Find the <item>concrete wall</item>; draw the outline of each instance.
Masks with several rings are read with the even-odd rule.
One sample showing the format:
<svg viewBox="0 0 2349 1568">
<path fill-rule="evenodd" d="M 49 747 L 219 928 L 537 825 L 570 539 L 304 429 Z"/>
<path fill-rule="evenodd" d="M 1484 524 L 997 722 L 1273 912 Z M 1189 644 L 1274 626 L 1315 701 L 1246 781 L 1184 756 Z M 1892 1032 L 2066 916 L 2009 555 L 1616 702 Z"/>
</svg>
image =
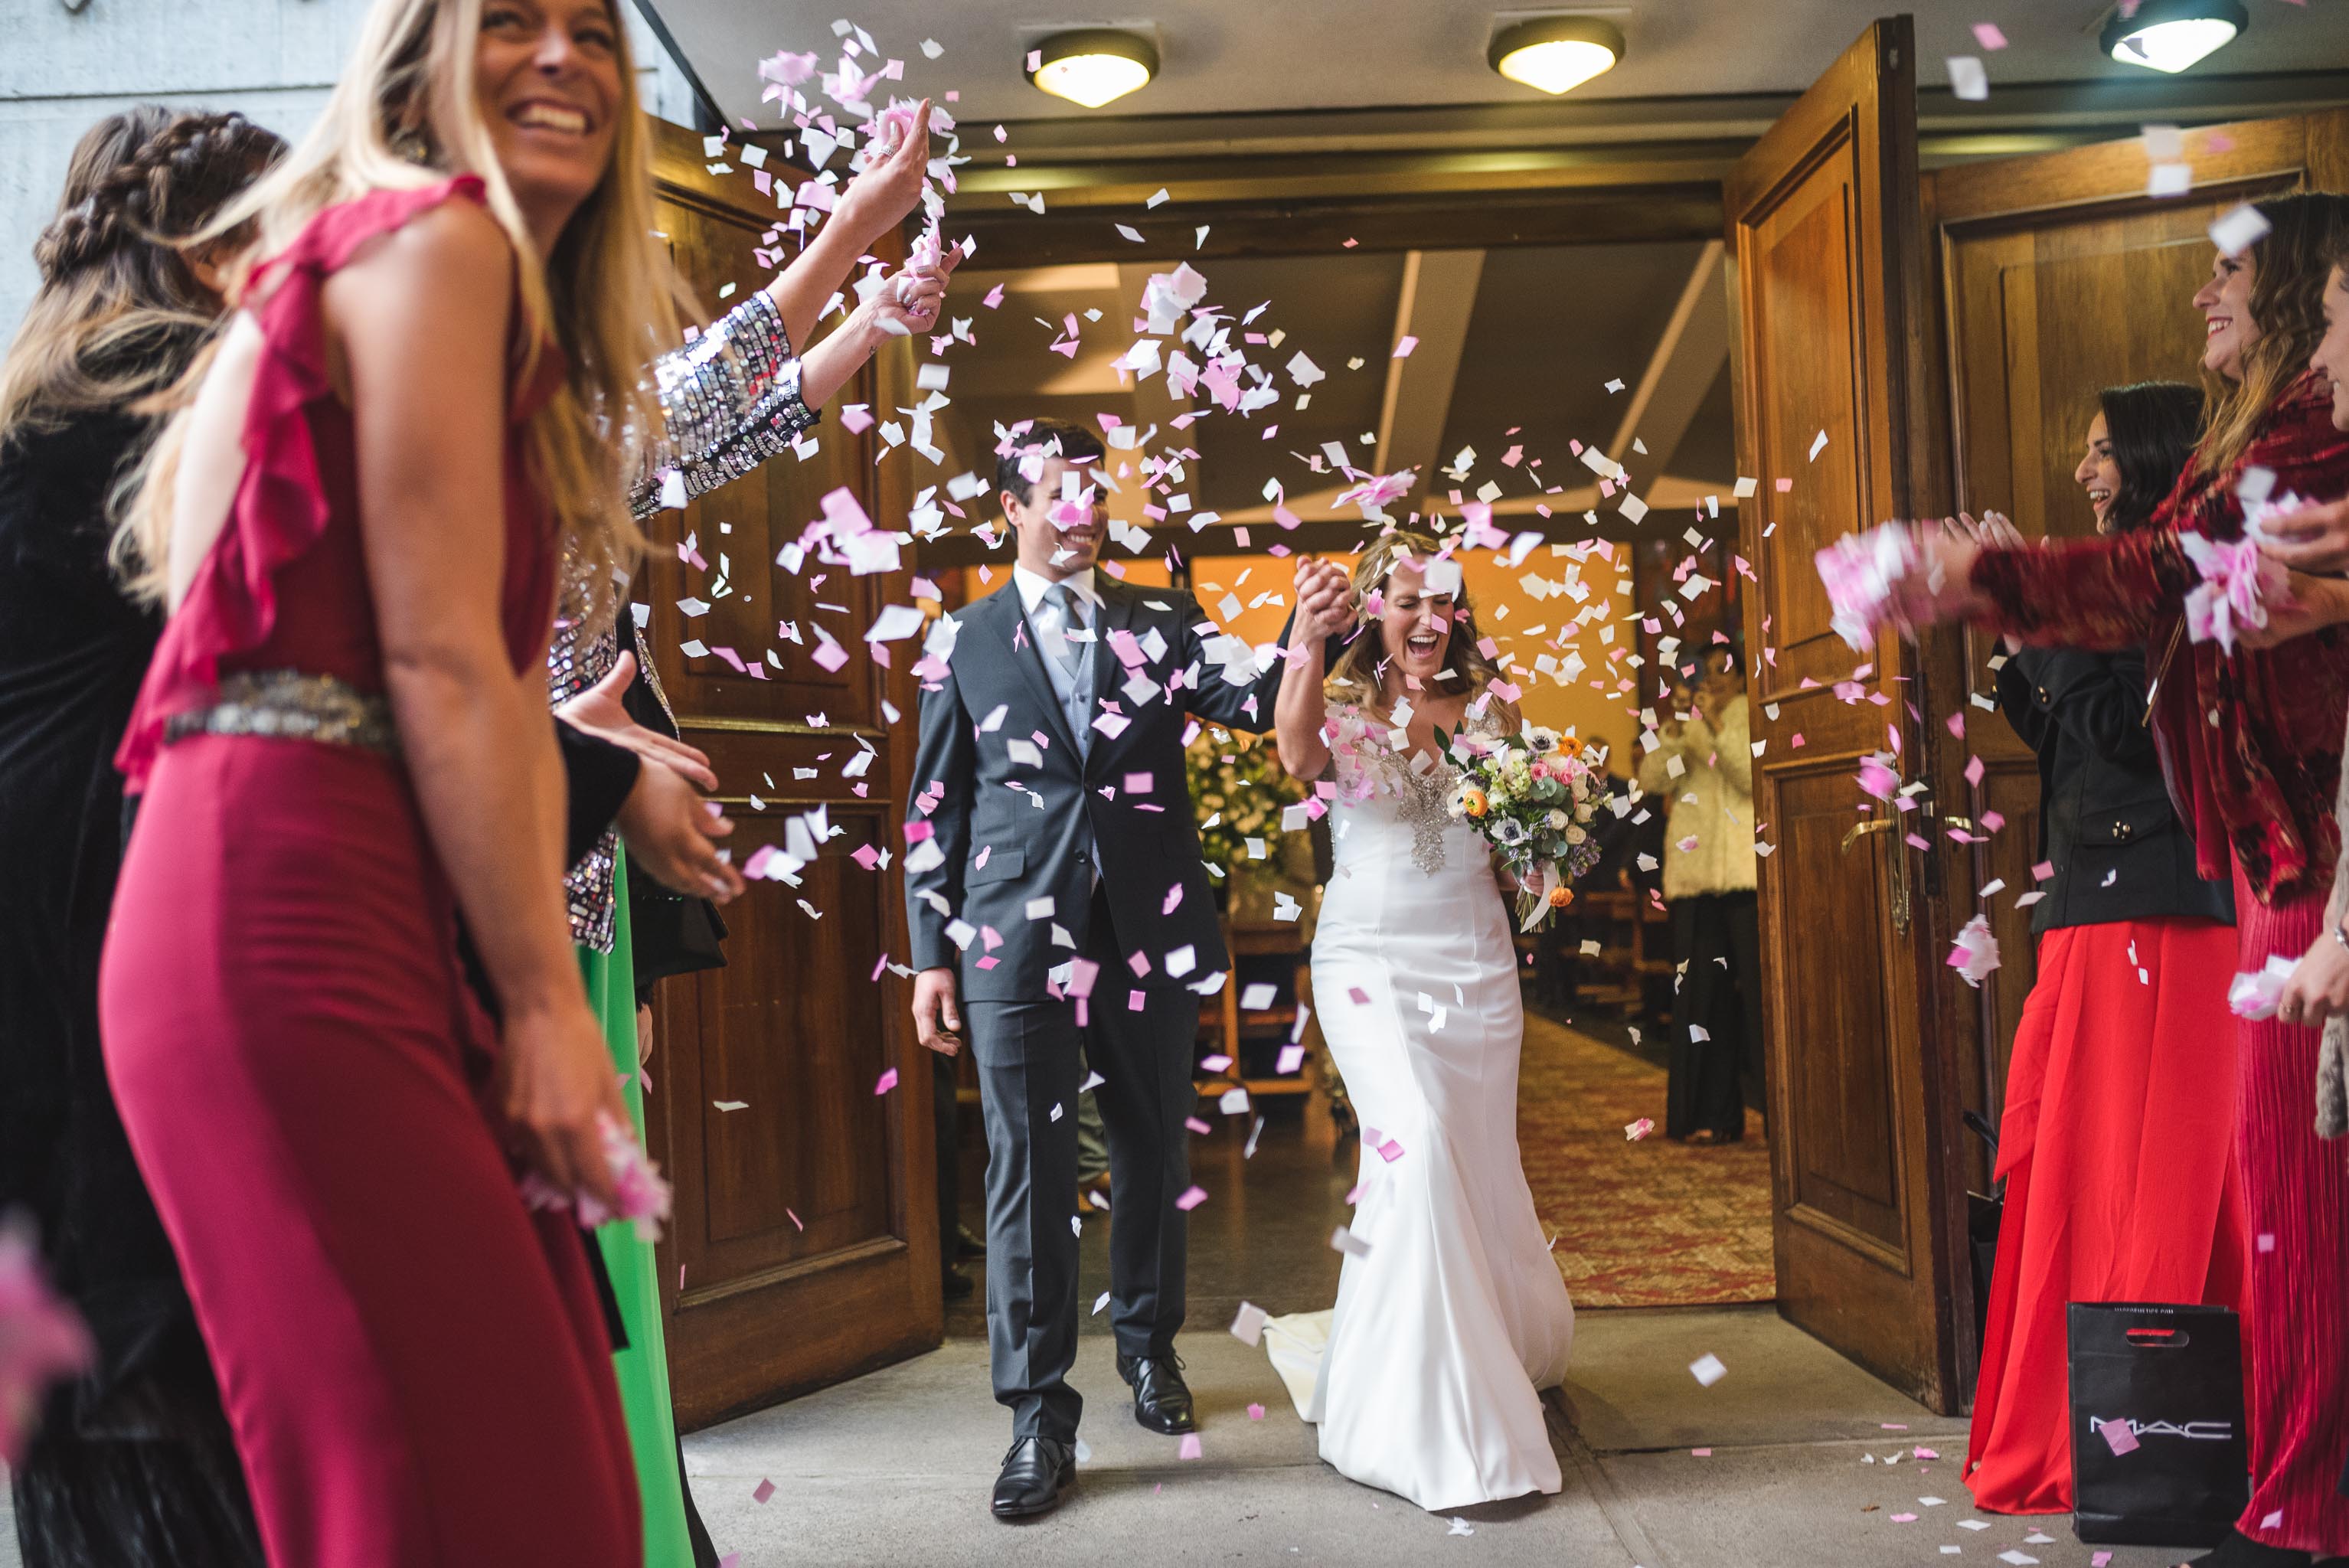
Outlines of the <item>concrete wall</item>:
<svg viewBox="0 0 2349 1568">
<path fill-rule="evenodd" d="M 34 240 L 54 214 L 72 147 L 92 120 L 140 100 L 238 110 L 291 139 L 307 129 L 349 53 L 370 0 L 83 0 L 78 12 L 65 0 L 0 0 L 0 338 L 11 335 L 38 281 L 30 253 Z M 641 93 L 657 114 L 691 124 L 690 92 L 626 0 L 621 0 L 635 41 Z"/>
</svg>

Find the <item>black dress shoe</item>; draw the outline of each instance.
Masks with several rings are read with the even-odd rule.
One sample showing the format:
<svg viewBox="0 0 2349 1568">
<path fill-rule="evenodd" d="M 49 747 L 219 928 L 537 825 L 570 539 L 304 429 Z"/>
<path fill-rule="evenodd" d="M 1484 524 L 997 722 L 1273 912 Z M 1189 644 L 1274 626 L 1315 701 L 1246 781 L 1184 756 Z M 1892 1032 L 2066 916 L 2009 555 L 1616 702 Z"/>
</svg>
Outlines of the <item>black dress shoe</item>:
<svg viewBox="0 0 2349 1568">
<path fill-rule="evenodd" d="M 943 1272 L 943 1294 L 947 1300 L 963 1300 L 972 1295 L 976 1288 L 975 1282 L 958 1268 L 950 1266 Z"/>
<path fill-rule="evenodd" d="M 958 1223 L 956 1228 L 956 1255 L 959 1261 L 968 1261 L 984 1257 L 987 1249 L 984 1241 L 966 1225 Z"/>
<path fill-rule="evenodd" d="M 1192 1396 L 1183 1377 L 1181 1358 L 1171 1354 L 1162 1357 L 1119 1357 L 1117 1365 L 1120 1375 L 1134 1391 L 1133 1409 L 1136 1422 L 1146 1429 L 1171 1436 L 1196 1431 Z"/>
<path fill-rule="evenodd" d="M 2266 1545 L 2232 1531 L 2212 1552 L 2191 1560 L 2180 1568 L 2309 1568 L 2313 1560 L 2311 1553 Z"/>
<path fill-rule="evenodd" d="M 991 1499 L 991 1511 L 999 1519 L 1016 1519 L 1041 1514 L 1054 1509 L 1076 1479 L 1072 1446 L 1049 1438 L 1017 1439 L 1007 1454 Z"/>
</svg>

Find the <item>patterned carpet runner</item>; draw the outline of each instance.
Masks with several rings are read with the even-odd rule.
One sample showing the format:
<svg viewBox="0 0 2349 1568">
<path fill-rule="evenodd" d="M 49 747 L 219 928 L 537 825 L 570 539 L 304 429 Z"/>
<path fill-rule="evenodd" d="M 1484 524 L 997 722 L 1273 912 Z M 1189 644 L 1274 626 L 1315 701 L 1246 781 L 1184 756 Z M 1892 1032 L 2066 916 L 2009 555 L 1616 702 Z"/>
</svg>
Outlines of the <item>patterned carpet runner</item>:
<svg viewBox="0 0 2349 1568">
<path fill-rule="evenodd" d="M 1742 1143 L 1711 1148 L 1677 1145 L 1658 1130 L 1640 1141 L 1626 1141 L 1626 1124 L 1663 1115 L 1666 1073 L 1626 1052 L 1528 1013 L 1521 1072 L 1519 1132 L 1524 1167 L 1545 1230 L 1558 1233 L 1554 1253 L 1578 1308 L 1713 1305 L 1765 1301 L 1775 1298 L 1768 1150 L 1759 1135 L 1760 1119 L 1749 1113 L 1747 1137 Z"/>
</svg>

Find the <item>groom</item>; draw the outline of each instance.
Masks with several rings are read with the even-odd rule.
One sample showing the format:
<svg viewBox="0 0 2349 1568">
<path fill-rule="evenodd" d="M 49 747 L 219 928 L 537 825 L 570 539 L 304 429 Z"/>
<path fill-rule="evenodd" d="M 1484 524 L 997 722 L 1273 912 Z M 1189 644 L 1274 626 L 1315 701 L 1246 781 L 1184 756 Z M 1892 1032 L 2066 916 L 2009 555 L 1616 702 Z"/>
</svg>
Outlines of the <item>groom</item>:
<svg viewBox="0 0 2349 1568">
<path fill-rule="evenodd" d="M 987 1138 L 987 1303 L 994 1392 L 1013 1413 L 1015 1439 L 991 1497 L 998 1518 L 1047 1512 L 1072 1482 L 1081 1398 L 1064 1380 L 1074 1358 L 1078 1319 L 1077 1127 L 1081 1061 L 1090 1066 L 1110 1148 L 1112 1326 L 1138 1423 L 1164 1434 L 1194 1431 L 1193 1406 L 1173 1344 L 1185 1318 L 1186 1148 L 1197 1001 L 1228 966 L 1184 775 L 1185 715 L 1251 732 L 1270 727 L 1281 666 L 1258 674 L 1247 646 L 1217 633 L 1187 591 L 1127 586 L 1094 570 L 1105 528 L 1099 438 L 1082 426 L 1040 419 L 1014 428 L 998 465 L 998 498 L 1018 544 L 1010 583 L 961 612 L 956 631 L 931 639 L 925 674 L 905 870 L 916 978 L 913 1010 L 922 1045 L 951 1056 L 968 1040 L 978 1068 Z"/>
</svg>

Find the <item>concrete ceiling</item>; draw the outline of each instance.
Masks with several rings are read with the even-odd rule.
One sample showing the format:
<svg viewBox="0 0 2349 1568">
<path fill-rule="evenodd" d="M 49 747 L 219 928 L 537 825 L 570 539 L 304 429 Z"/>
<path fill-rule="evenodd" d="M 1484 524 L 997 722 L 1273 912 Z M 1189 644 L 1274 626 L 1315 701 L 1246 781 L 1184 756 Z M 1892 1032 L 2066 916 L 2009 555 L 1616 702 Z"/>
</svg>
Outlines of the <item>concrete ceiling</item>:
<svg viewBox="0 0 2349 1568">
<path fill-rule="evenodd" d="M 1081 118 L 1091 114 L 1224 114 L 1269 110 L 1544 102 L 1543 95 L 1498 77 L 1485 62 L 1495 16 L 1528 12 L 1405 0 L 1166 0 L 1107 11 L 1029 0 L 868 0 L 850 9 L 834 0 L 654 0 L 687 57 L 730 116 L 749 115 L 764 126 L 754 62 L 781 49 L 811 50 L 836 61 L 832 22 L 843 15 L 869 30 L 885 56 L 904 58 L 908 92 L 958 90 L 964 121 Z M 1878 16 L 1900 9 L 1895 0 L 1638 0 L 1579 8 L 1611 18 L 1627 35 L 1626 58 L 1616 69 L 1567 96 L 1572 101 L 1797 91 L 1806 87 Z M 2102 57 L 2095 45 L 2107 0 L 1935 0 L 1914 5 L 1922 86 L 1947 87 L 1945 57 L 1971 54 L 1984 58 L 1994 96 L 2001 82 L 2159 79 Z M 1154 83 L 1102 111 L 1088 111 L 1033 89 L 1020 70 L 1030 43 L 1058 27 L 1106 23 L 1155 30 L 1164 65 Z M 2252 24 L 2240 38 L 2189 75 L 2307 71 L 2349 66 L 2349 5 L 2341 0 L 2249 0 Z M 2009 46 L 1986 53 L 1971 30 L 1981 21 L 1998 25 Z M 926 38 L 943 46 L 936 61 L 920 50 Z"/>
</svg>

